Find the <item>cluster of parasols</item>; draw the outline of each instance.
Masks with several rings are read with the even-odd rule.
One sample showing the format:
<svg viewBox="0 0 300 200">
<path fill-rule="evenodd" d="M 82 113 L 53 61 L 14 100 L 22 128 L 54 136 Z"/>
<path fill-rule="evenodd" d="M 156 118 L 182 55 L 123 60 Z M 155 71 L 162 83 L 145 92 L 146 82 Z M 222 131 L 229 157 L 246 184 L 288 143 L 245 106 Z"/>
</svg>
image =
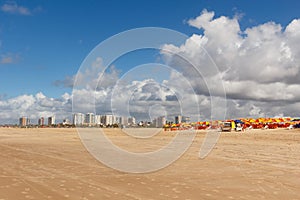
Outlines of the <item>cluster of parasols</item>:
<svg viewBox="0 0 300 200">
<path fill-rule="evenodd" d="M 186 130 L 191 130 L 189 129 L 197 130 L 218 129 L 222 130 L 222 128 L 224 124 L 228 124 L 231 126 L 231 130 L 242 131 L 244 131 L 250 129 L 267 129 L 286 128 L 290 129 L 295 128 L 300 128 L 300 119 L 296 118 L 284 117 L 282 118 L 256 118 L 258 119 L 250 118 L 242 118 L 234 120 L 216 121 L 203 121 L 187 123 L 174 124 L 165 124 L 163 128 L 164 128 L 165 131 Z"/>
</svg>

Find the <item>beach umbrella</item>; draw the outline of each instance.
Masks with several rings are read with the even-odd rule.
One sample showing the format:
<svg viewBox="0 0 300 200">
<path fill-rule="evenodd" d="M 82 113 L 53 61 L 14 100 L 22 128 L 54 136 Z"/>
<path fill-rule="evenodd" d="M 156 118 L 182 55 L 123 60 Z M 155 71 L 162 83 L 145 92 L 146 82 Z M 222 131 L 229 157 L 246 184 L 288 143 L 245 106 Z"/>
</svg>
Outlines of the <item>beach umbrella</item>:
<svg viewBox="0 0 300 200">
<path fill-rule="evenodd" d="M 239 120 L 234 120 L 235 123 L 238 123 L 243 124 L 244 122 L 238 119 Z"/>
<path fill-rule="evenodd" d="M 232 129 L 235 129 L 236 126 L 234 125 L 236 125 L 234 120 L 233 122 L 232 120 L 231 125 Z"/>
</svg>

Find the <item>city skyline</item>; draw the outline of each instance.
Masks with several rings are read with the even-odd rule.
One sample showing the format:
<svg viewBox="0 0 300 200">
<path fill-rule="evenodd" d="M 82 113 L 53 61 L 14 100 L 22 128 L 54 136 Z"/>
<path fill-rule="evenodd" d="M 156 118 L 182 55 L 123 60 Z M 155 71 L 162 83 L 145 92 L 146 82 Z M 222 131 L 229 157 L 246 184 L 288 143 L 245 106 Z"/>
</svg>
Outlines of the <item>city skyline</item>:
<svg viewBox="0 0 300 200">
<path fill-rule="evenodd" d="M 19 126 L 23 127 L 31 125 L 46 126 L 51 126 L 59 124 L 67 125 L 84 126 L 98 126 L 96 125 L 110 126 L 116 124 L 123 126 L 130 126 L 137 125 L 142 122 L 145 123 L 151 122 L 152 125 L 156 127 L 164 127 L 162 126 L 166 124 L 167 121 L 164 115 L 151 120 L 143 122 L 144 121 L 139 121 L 139 123 L 137 123 L 135 118 L 133 117 L 127 116 L 115 116 L 111 114 L 102 114 L 102 115 L 91 113 L 85 113 L 87 114 L 79 113 L 74 113 L 72 116 L 72 122 L 67 118 L 64 119 L 60 122 L 56 123 L 55 118 L 55 116 L 51 116 L 47 118 L 45 118 L 49 120 L 46 122 L 44 117 L 40 117 L 37 121 L 37 123 L 35 123 L 29 118 L 24 116 L 19 118 Z M 13 125 L 15 124 L 10 124 Z"/>
<path fill-rule="evenodd" d="M 296 1 L 275 1 L 260 1 L 244 2 L 228 1 L 224 2 L 187 0 L 183 2 L 177 1 L 172 3 L 156 1 L 144 3 L 139 1 L 112 1 L 108 2 L 94 1 L 87 3 L 79 1 L 71 5 L 56 1 L 47 2 L 35 1 L 5 1 L 0 1 L 0 66 L 1 70 L 0 99 L 0 124 L 16 124 L 22 115 L 36 121 L 42 116 L 54 116 L 60 121 L 71 116 L 74 111 L 72 105 L 74 95 L 80 96 L 76 100 L 81 107 L 77 110 L 81 112 L 107 113 L 113 112 L 119 115 L 131 115 L 137 119 L 144 120 L 164 115 L 173 116 L 179 113 L 190 117 L 193 122 L 199 119 L 214 119 L 270 116 L 268 117 L 285 116 L 298 117 L 300 110 L 299 95 L 296 90 L 300 85 L 300 50 L 297 44 L 300 42 L 300 15 L 297 9 L 300 3 Z M 96 57 L 93 63 L 94 67 L 85 73 L 77 73 L 85 58 L 98 44 L 115 35 L 128 30 L 143 27 L 160 27 L 174 30 L 186 35 L 186 39 L 175 43 L 164 43 L 161 49 L 150 49 L 130 52 L 117 58 L 110 66 L 106 66 L 102 57 Z M 190 66 L 177 58 L 183 55 L 195 65 Z M 85 85 L 79 90 L 72 90 L 75 82 Z M 102 82 L 98 82 L 100 69 L 107 68 L 102 77 Z M 218 78 L 210 70 L 213 65 L 218 69 Z M 96 99 L 94 105 L 87 103 L 92 98 Z M 182 108 L 182 101 L 191 104 Z M 216 100 L 213 109 L 211 96 Z M 207 57 L 201 57 L 204 48 Z M 176 56 L 168 54 L 167 52 L 177 52 Z M 222 116 L 221 110 L 226 110 L 226 116 Z M 198 70 L 199 74 L 194 74 L 193 67 Z M 203 48 L 197 48 L 193 42 Z M 122 110 L 126 105 L 130 108 Z M 129 12 L 132 8 L 136 12 Z M 137 36 L 143 39 L 144 35 Z"/>
<path fill-rule="evenodd" d="M 59 122 L 57 122 L 54 115 L 46 118 L 42 117 L 38 118 L 37 123 L 34 123 L 29 117 L 23 116 L 19 118 L 19 126 L 23 127 L 31 125 L 46 126 L 51 126 L 59 124 L 67 125 L 84 126 L 98 126 L 96 125 L 110 126 L 116 124 L 123 126 L 132 126 L 141 124 L 142 125 L 146 124 L 151 123 L 152 126 L 159 128 L 164 126 L 165 124 L 170 123 L 180 124 L 183 123 L 191 123 L 190 118 L 185 116 L 178 115 L 168 119 L 164 116 L 159 116 L 155 118 L 148 121 L 141 121 L 137 120 L 133 117 L 129 116 L 116 116 L 112 114 L 95 114 L 90 112 L 85 114 L 83 113 L 73 113 L 71 119 L 66 118 Z M 9 125 L 14 125 L 13 123 Z"/>
</svg>

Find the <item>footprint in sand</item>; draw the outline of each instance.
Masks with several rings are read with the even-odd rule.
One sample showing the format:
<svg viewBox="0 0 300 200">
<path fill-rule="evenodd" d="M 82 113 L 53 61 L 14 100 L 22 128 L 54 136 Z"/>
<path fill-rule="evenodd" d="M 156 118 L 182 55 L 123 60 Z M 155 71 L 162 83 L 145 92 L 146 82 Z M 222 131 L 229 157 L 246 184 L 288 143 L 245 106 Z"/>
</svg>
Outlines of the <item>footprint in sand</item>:
<svg viewBox="0 0 300 200">
<path fill-rule="evenodd" d="M 181 193 L 181 191 L 180 191 L 176 188 L 172 188 L 172 190 L 176 193 Z"/>
<path fill-rule="evenodd" d="M 28 199 L 34 199 L 34 197 L 30 195 L 26 195 L 25 198 Z"/>
<path fill-rule="evenodd" d="M 219 193 L 219 190 L 215 189 L 211 190 L 214 192 Z"/>
<path fill-rule="evenodd" d="M 90 193 L 89 192 L 89 196 L 94 197 L 94 194 Z"/>
</svg>

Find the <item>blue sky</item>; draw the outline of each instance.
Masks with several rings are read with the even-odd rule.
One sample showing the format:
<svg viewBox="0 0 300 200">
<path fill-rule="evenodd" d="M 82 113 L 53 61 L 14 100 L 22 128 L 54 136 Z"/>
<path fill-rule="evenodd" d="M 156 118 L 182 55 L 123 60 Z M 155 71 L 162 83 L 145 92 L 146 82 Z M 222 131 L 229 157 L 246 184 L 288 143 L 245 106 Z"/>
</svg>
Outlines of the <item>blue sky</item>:
<svg viewBox="0 0 300 200">
<path fill-rule="evenodd" d="M 29 1 L 6 1 L 0 0 L 0 23 L 0 100 L 5 101 L 23 95 L 34 95 L 40 92 L 50 98 L 59 98 L 65 93 L 71 94 L 72 89 L 56 83 L 76 74 L 83 60 L 94 47 L 106 39 L 118 33 L 134 28 L 153 26 L 167 28 L 179 31 L 190 36 L 194 34 L 203 34 L 203 30 L 190 25 L 188 21 L 197 17 L 205 9 L 209 12 L 214 12 L 214 19 L 223 16 L 230 18 L 238 16 L 241 31 L 272 21 L 284 28 L 294 19 L 300 18 L 299 8 L 300 2 L 296 0 L 285 1 L 281 0 L 275 1 L 270 0 L 260 1 L 237 1 L 196 0 L 174 1 L 139 1 L 135 0 L 125 1 L 99 1 L 95 0 L 81 1 L 39 1 L 35 0 Z M 151 56 L 141 55 L 134 61 L 127 59 L 121 59 L 115 63 L 117 68 L 124 71 L 136 63 L 157 61 L 156 51 Z"/>
<path fill-rule="evenodd" d="M 29 9 L 30 15 L 18 13 L 0 12 L 0 25 L 1 55 L 12 57 L 13 63 L 1 64 L 0 80 L 1 80 L 0 92 L 2 96 L 13 97 L 22 94 L 36 93 L 40 91 L 49 96 L 58 97 L 68 89 L 54 86 L 53 82 L 76 73 L 82 61 L 97 44 L 115 34 L 129 29 L 147 26 L 155 26 L 168 28 L 180 31 L 188 35 L 200 31 L 188 26 L 185 21 L 198 15 L 204 8 L 215 11 L 216 16 L 222 15 L 231 16 L 238 14 L 243 16 L 241 20 L 241 27 L 247 27 L 272 20 L 283 25 L 287 24 L 294 18 L 299 17 L 299 1 L 245 1 L 130 1 L 90 1 L 1 1 L 1 5 L 8 3 Z"/>
</svg>

